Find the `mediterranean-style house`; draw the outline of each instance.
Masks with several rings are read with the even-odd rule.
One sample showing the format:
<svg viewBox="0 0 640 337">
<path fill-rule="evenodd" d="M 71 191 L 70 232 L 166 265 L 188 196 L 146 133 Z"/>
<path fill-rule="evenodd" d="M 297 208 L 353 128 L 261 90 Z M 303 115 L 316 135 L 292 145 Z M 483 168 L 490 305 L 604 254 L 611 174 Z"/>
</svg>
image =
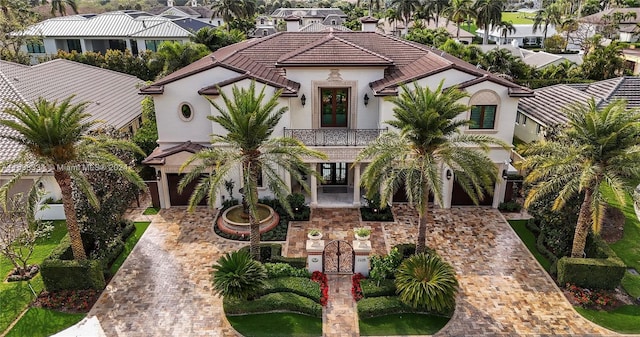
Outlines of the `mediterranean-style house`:
<svg viewBox="0 0 640 337">
<path fill-rule="evenodd" d="M 576 103 L 584 103 L 593 97 L 599 106 L 603 106 L 617 99 L 626 99 L 628 108 L 640 108 L 640 77 L 626 76 L 586 84 L 562 84 L 536 89 L 534 97 L 527 97 L 520 100 L 518 107 L 514 136 L 526 143 L 543 139 L 545 135 L 545 129 L 556 124 L 564 125 L 567 121 L 565 109 Z"/>
<path fill-rule="evenodd" d="M 295 137 L 310 147 L 326 153 L 329 159 L 325 161 L 307 160 L 308 164 L 322 175 L 323 181 L 308 176 L 311 192 L 306 198 L 312 207 L 358 206 L 362 203 L 361 174 L 367 163 L 353 164 L 358 153 L 389 126 L 384 122 L 393 119 L 393 104 L 384 99 L 398 94 L 400 85 L 415 82 L 435 89 L 442 80 L 445 87 L 458 87 L 470 95 L 463 102 L 473 107 L 459 118 L 471 119 L 474 123 L 461 132 L 491 135 L 511 144 L 519 98 L 533 96 L 533 91 L 503 79 L 436 49 L 375 32 L 376 23 L 364 19 L 363 31 L 283 32 L 257 39 L 248 40 L 220 49 L 208 56 L 140 90 L 141 94 L 150 95 L 154 98 L 159 135 L 158 148 L 143 161 L 156 169 L 162 208 L 187 204 L 191 191 L 188 185 L 181 195 L 177 189 L 183 162 L 194 153 L 210 145 L 210 134 L 222 134 L 224 129 L 206 118 L 217 113 L 207 99 L 220 102 L 220 90 L 230 95 L 233 86 L 246 87 L 253 81 L 270 96 L 277 90 L 283 90 L 278 103 L 288 109 L 274 135 Z M 444 183 L 444 208 L 471 204 L 470 198 L 455 184 L 450 170 L 444 168 L 441 175 Z M 497 146 L 490 149 L 489 155 L 500 172 L 508 170 L 510 151 Z M 506 183 L 503 178 L 497 178 L 494 197 L 489 196 L 481 203 L 495 207 L 502 201 Z M 286 173 L 282 174 L 293 192 L 301 190 Z M 239 170 L 234 178 L 236 195 L 240 184 Z M 397 194 L 393 201 L 403 201 L 404 196 Z M 260 189 L 261 196 L 269 195 L 268 189 Z M 219 201 L 227 194 L 221 191 Z"/>
<path fill-rule="evenodd" d="M 30 103 L 41 97 L 49 101 L 62 100 L 75 93 L 72 103 L 89 101 L 85 111 L 91 115 L 90 120 L 100 121 L 94 128 L 110 126 L 124 132 L 132 134 L 142 122 L 141 111 L 142 97 L 136 94 L 136 89 L 145 82 L 133 76 L 68 60 L 58 59 L 36 65 L 30 66 L 0 60 L 0 119 L 10 118 L 3 110 L 13 106 L 11 102 L 20 102 Z M 61 197 L 60 190 L 51 173 L 34 168 L 33 174 L 24 178 L 15 185 L 12 193 L 26 192 L 38 178 L 42 177 L 42 188 L 47 191 L 45 198 L 50 197 L 57 200 Z M 16 158 L 21 149 L 19 145 L 5 138 L 0 137 L 0 162 Z M 63 205 L 51 205 L 40 217 L 47 220 L 64 219 Z M 0 173 L 0 186 L 13 177 L 10 169 Z M 5 126 L 0 126 L 0 135 L 6 135 L 13 131 Z"/>
</svg>

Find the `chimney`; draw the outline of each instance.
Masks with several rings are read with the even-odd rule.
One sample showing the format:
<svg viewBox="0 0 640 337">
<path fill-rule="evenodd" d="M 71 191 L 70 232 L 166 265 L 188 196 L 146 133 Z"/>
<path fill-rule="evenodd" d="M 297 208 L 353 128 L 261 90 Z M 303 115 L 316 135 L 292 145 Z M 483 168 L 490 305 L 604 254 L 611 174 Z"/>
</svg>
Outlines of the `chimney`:
<svg viewBox="0 0 640 337">
<path fill-rule="evenodd" d="M 369 16 L 367 16 L 360 19 L 360 20 L 362 24 L 362 31 L 365 32 L 375 32 L 377 28 L 377 25 L 379 20 L 376 18 Z"/>
<path fill-rule="evenodd" d="M 169 7 L 173 7 L 174 5 L 174 1 L 172 0 L 167 0 L 167 6 Z"/>
<path fill-rule="evenodd" d="M 300 20 L 301 18 L 295 15 L 290 15 L 284 18 L 286 22 L 286 31 L 289 32 L 298 32 L 300 29 Z"/>
<path fill-rule="evenodd" d="M 198 1 L 196 0 L 192 0 L 191 2 L 191 6 L 194 7 L 198 7 Z"/>
</svg>

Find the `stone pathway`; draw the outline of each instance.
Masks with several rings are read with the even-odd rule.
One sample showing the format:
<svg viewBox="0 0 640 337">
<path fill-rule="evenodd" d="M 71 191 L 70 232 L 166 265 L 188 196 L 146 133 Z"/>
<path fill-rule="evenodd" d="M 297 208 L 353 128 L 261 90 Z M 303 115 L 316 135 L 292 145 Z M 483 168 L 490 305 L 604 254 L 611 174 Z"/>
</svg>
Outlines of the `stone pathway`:
<svg viewBox="0 0 640 337">
<path fill-rule="evenodd" d="M 352 282 L 351 284 L 351 275 L 329 275 L 329 300 L 327 305 L 323 312 L 323 337 L 359 337 L 359 329 L 356 304 L 351 293 Z"/>
</svg>

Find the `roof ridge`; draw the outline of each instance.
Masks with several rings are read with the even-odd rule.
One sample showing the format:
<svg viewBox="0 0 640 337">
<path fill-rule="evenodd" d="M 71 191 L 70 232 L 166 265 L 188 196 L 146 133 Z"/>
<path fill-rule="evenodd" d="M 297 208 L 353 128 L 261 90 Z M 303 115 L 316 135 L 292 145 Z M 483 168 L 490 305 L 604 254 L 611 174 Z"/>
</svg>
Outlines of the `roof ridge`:
<svg viewBox="0 0 640 337">
<path fill-rule="evenodd" d="M 18 89 L 9 79 L 4 72 L 0 69 L 0 77 L 9 87 L 15 94 L 19 99 L 25 103 L 29 104 L 29 102 L 24 96 Z M 0 113 L 4 113 L 4 111 L 0 111 Z"/>
<path fill-rule="evenodd" d="M 302 46 L 297 49 L 283 55 L 275 63 L 280 63 L 287 60 L 300 55 L 312 49 L 334 40 L 341 42 L 359 50 L 374 56 L 382 59 L 388 62 L 393 63 L 393 61 L 387 57 L 379 54 L 366 48 L 362 47 L 342 38 L 338 36 L 334 35 L 333 29 L 331 28 L 327 35 L 323 36 L 316 40 L 312 42 Z"/>
<path fill-rule="evenodd" d="M 617 81 L 616 85 L 608 92 L 606 96 L 602 98 L 603 102 L 605 101 L 609 101 L 613 95 L 623 83 L 625 81 L 625 77 L 623 76 L 621 77 L 615 78 Z"/>
</svg>

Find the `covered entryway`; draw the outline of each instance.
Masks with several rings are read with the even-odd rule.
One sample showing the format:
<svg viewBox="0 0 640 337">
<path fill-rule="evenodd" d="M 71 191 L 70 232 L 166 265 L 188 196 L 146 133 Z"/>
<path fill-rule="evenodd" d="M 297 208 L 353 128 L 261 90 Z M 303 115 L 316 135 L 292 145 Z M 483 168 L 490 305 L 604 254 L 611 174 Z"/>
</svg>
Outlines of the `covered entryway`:
<svg viewBox="0 0 640 337">
<path fill-rule="evenodd" d="M 187 206 L 189 203 L 189 199 L 194 189 L 198 182 L 197 178 L 191 182 L 183 189 L 182 193 L 178 193 L 178 185 L 184 175 L 185 174 L 168 173 L 166 174 L 169 192 L 169 195 L 171 206 Z M 207 200 L 205 197 L 198 205 L 206 205 Z"/>
<path fill-rule="evenodd" d="M 353 247 L 346 241 L 336 240 L 328 243 L 323 252 L 323 272 L 329 274 L 352 274 L 354 270 L 354 254 Z"/>
<path fill-rule="evenodd" d="M 475 205 L 473 201 L 458 183 L 459 182 L 454 182 L 451 203 L 452 206 L 461 206 L 466 205 L 468 206 Z M 491 206 L 493 203 L 493 195 L 488 195 L 490 194 L 485 193 L 485 197 L 479 201 L 479 205 L 486 206 Z"/>
</svg>

